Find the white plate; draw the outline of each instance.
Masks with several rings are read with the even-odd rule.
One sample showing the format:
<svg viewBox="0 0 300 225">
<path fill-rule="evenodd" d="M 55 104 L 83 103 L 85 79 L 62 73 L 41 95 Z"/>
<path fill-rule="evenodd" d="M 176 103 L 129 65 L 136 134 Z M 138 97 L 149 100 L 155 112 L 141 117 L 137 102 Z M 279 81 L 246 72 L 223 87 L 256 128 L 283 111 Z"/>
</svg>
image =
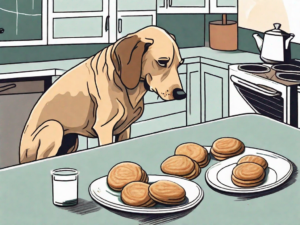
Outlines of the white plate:
<svg viewBox="0 0 300 225">
<path fill-rule="evenodd" d="M 110 189 L 107 184 L 107 176 L 98 179 L 92 182 L 89 188 L 89 192 L 91 197 L 97 202 L 107 207 L 118 210 L 132 213 L 153 214 L 159 214 L 172 213 L 186 210 L 191 208 L 195 206 L 203 199 L 204 193 L 200 186 L 194 182 L 186 179 L 173 176 L 149 175 L 149 183 L 153 183 L 160 180 L 165 180 L 172 181 L 178 184 L 184 188 L 186 192 L 186 200 L 182 204 L 175 206 L 168 206 L 161 204 L 157 204 L 156 206 L 148 208 L 144 207 L 137 207 L 126 205 L 122 202 L 120 196 L 121 192 L 116 192 Z"/>
<path fill-rule="evenodd" d="M 290 161 L 284 157 L 275 153 L 269 151 L 246 147 L 244 153 L 240 155 L 236 156 L 220 162 L 212 166 L 207 170 L 206 175 L 206 180 L 208 184 L 217 189 L 223 191 L 233 193 L 255 193 L 264 191 L 272 189 L 284 183 L 291 175 L 293 171 L 293 167 Z M 260 156 L 267 160 L 268 164 L 267 175 L 264 182 L 260 185 L 255 187 L 247 188 L 242 188 L 234 185 L 231 179 L 232 171 L 237 164 L 240 158 L 246 155 L 255 155 Z M 210 150 L 210 147 L 205 147 L 209 150 Z"/>
</svg>

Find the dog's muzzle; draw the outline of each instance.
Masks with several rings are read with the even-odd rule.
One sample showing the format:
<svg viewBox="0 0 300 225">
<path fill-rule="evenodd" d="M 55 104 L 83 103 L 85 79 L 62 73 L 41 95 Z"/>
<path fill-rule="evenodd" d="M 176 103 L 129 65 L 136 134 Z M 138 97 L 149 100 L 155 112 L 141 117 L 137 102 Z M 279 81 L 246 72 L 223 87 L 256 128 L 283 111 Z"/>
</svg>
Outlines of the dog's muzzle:
<svg viewBox="0 0 300 225">
<path fill-rule="evenodd" d="M 187 95 L 186 94 L 182 89 L 177 88 L 173 90 L 173 96 L 175 100 L 180 100 L 185 99 Z"/>
</svg>

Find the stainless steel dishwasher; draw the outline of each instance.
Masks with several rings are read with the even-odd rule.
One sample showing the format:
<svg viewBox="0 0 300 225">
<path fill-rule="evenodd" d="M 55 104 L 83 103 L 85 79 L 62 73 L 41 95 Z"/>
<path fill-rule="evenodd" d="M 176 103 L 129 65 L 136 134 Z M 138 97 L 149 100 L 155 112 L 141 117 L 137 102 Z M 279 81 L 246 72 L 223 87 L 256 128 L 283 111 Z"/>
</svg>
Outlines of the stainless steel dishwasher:
<svg viewBox="0 0 300 225">
<path fill-rule="evenodd" d="M 8 167 L 10 166 L 19 164 L 19 146 L 22 132 L 26 122 L 29 116 L 31 111 L 38 100 L 41 96 L 51 85 L 51 77 L 40 77 L 38 78 L 32 78 L 12 79 L 0 80 L 0 168 Z"/>
</svg>

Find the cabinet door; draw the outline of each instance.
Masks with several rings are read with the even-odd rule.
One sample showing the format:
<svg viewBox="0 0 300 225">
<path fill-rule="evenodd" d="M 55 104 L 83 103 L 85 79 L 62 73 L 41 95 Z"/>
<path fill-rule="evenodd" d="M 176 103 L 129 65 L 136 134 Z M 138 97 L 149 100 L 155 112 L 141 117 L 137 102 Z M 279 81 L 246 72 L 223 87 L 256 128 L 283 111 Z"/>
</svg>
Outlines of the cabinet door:
<svg viewBox="0 0 300 225">
<path fill-rule="evenodd" d="M 239 0 L 210 0 L 210 13 L 237 13 L 237 1 Z"/>
<path fill-rule="evenodd" d="M 186 14 L 195 13 L 208 13 L 209 11 L 209 0 L 164 0 L 166 1 L 161 0 L 157 2 L 157 12 L 160 13 L 188 13 Z"/>
<path fill-rule="evenodd" d="M 86 1 L 76 0 L 49 0 L 48 3 L 49 14 L 48 21 L 49 19 L 48 34 L 48 44 L 66 44 L 89 43 L 108 43 L 109 31 L 109 0 L 90 0 Z"/>
<path fill-rule="evenodd" d="M 228 105 L 229 98 L 228 93 L 229 89 L 228 76 L 228 70 L 219 68 L 212 66 L 201 63 L 201 93 L 202 111 L 203 109 L 202 117 L 202 121 L 205 122 L 222 118 L 228 116 Z"/>
<path fill-rule="evenodd" d="M 201 100 L 200 98 L 201 94 L 200 92 L 201 88 L 200 71 L 201 67 L 200 63 L 195 63 L 191 64 L 188 64 L 187 67 L 187 119 L 187 125 L 189 125 L 196 124 L 201 122 Z"/>
<path fill-rule="evenodd" d="M 120 11 L 155 11 L 156 9 L 156 0 L 118 0 L 117 6 L 117 10 Z"/>
<path fill-rule="evenodd" d="M 38 45 L 43 45 L 47 44 L 47 0 L 26 0 L 18 1 L 0 0 L 0 28 L 5 29 L 0 32 L 0 46 L 15 46 Z"/>
<path fill-rule="evenodd" d="M 118 39 L 125 36 L 130 33 L 133 33 L 145 27 L 152 25 L 156 25 L 156 12 L 154 11 L 141 11 L 137 12 L 118 12 L 117 39 L 118 37 Z"/>
</svg>

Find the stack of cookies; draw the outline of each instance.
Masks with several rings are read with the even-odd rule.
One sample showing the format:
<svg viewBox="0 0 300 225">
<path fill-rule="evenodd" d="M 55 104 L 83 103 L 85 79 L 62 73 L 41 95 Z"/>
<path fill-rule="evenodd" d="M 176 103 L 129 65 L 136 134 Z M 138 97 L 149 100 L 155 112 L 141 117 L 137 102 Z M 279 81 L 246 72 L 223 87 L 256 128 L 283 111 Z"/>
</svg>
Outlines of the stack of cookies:
<svg viewBox="0 0 300 225">
<path fill-rule="evenodd" d="M 243 157 L 238 161 L 237 165 L 233 170 L 232 177 L 232 181 L 236 186 L 243 187 L 254 187 L 259 185 L 263 183 L 266 174 L 265 171 L 267 169 L 268 165 L 267 161 L 263 158 L 258 156 L 250 155 L 248 155 Z"/>
<path fill-rule="evenodd" d="M 124 203 L 128 205 L 142 207 L 152 207 L 157 203 L 150 197 L 149 193 L 149 189 L 150 185 L 146 183 L 140 182 L 131 182 L 124 187 L 121 193 L 121 198 Z"/>
<path fill-rule="evenodd" d="M 175 155 L 184 155 L 189 157 L 198 163 L 201 169 L 202 168 L 206 167 L 209 163 L 210 162 L 210 158 L 207 150 L 202 146 L 198 144 L 194 143 L 185 143 L 178 146 L 175 151 Z"/>
<path fill-rule="evenodd" d="M 245 149 L 244 143 L 235 138 L 220 138 L 215 141 L 211 149 L 211 153 L 214 157 L 216 159 L 221 161 L 238 155 L 243 153 Z"/>
<path fill-rule="evenodd" d="M 177 205 L 182 203 L 185 199 L 186 193 L 184 188 L 183 188 L 179 185 L 173 182 L 164 180 L 160 180 L 150 185 L 149 192 L 150 197 L 155 201 L 163 204 L 172 205 Z"/>
<path fill-rule="evenodd" d="M 129 183 L 131 182 L 138 181 L 146 183 L 148 182 L 148 176 L 146 172 L 142 169 L 142 167 L 135 163 L 129 162 L 124 162 L 116 165 L 111 169 L 108 175 L 107 182 L 108 185 L 112 190 L 117 191 L 122 191 L 123 187 Z"/>
<path fill-rule="evenodd" d="M 176 155 L 168 158 L 161 164 L 161 168 L 162 172 L 167 174 L 179 176 L 189 179 L 195 179 L 200 174 L 201 170 L 197 162 L 186 156 L 180 155 Z"/>
<path fill-rule="evenodd" d="M 162 172 L 167 174 L 179 176 L 192 180 L 199 176 L 201 172 L 201 168 L 205 167 L 210 163 L 210 158 L 208 152 L 204 147 L 200 145 L 195 143 L 189 142 L 190 143 L 185 143 L 178 146 L 175 150 L 175 155 L 168 158 L 161 164 L 161 168 Z"/>
</svg>

